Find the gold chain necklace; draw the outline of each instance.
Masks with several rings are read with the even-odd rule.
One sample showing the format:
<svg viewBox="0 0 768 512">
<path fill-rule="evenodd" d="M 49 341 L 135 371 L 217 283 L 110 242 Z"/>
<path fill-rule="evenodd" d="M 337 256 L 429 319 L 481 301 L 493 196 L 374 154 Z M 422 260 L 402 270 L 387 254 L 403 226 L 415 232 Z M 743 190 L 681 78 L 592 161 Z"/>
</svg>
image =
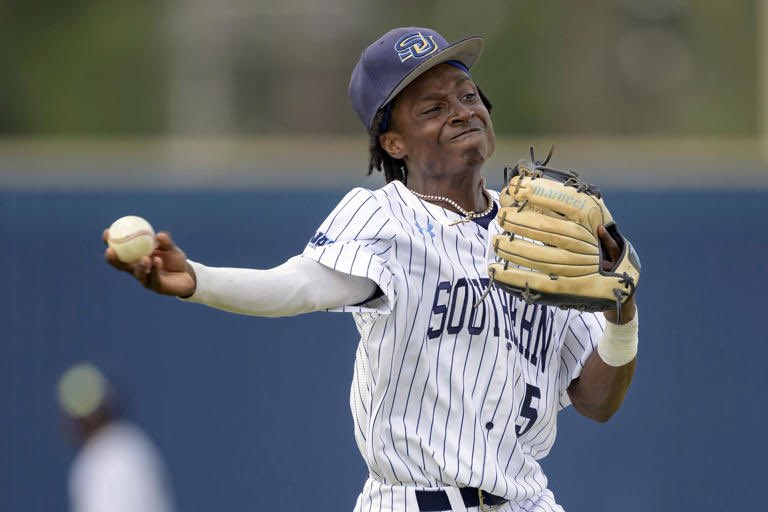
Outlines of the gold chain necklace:
<svg viewBox="0 0 768 512">
<path fill-rule="evenodd" d="M 486 189 L 482 189 L 483 193 L 486 197 L 488 202 L 488 206 L 485 211 L 481 212 L 467 211 L 451 199 L 443 196 L 431 195 L 422 194 L 412 190 L 411 191 L 414 195 L 424 200 L 431 201 L 438 201 L 448 203 L 464 215 L 464 218 L 459 219 L 450 223 L 451 226 L 461 223 L 470 221 L 474 219 L 483 217 L 489 214 L 493 210 L 494 203 L 490 194 Z"/>
</svg>

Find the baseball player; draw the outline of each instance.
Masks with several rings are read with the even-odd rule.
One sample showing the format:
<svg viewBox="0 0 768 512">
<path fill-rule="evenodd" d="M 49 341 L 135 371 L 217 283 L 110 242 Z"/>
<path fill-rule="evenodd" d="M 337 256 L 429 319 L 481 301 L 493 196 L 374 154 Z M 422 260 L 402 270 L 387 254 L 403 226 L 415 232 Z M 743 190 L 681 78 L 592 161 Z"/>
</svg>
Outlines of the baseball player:
<svg viewBox="0 0 768 512">
<path fill-rule="evenodd" d="M 68 487 L 71 512 L 173 512 L 177 509 L 167 467 L 160 452 L 141 427 L 124 417 L 121 409 L 123 404 L 116 390 L 100 369 L 90 363 L 82 362 L 69 368 L 60 378 L 57 390 L 59 405 L 79 451 L 69 470 Z"/>
<path fill-rule="evenodd" d="M 131 265 L 119 262 L 111 249 L 106 252 L 107 261 L 154 291 L 233 312 L 263 316 L 286 316 L 321 310 L 351 312 L 360 333 L 350 397 L 356 441 L 370 473 L 355 506 L 356 511 L 560 510 L 537 460 L 547 455 L 555 439 L 557 411 L 570 404 L 587 417 L 604 422 L 619 408 L 631 379 L 637 345 L 637 316 L 633 297 L 621 306 L 621 325 L 615 312 L 585 313 L 526 303 L 488 283 L 489 239 L 501 231 L 496 220 L 499 193 L 486 190 L 480 169 L 494 151 L 495 137 L 488 102 L 469 73 L 484 46 L 482 37 L 469 37 L 451 45 L 433 29 L 409 27 L 391 30 L 365 49 L 353 71 L 349 88 L 351 103 L 370 136 L 370 171 L 383 170 L 387 184 L 378 190 L 356 188 L 347 194 L 320 225 L 302 253 L 269 270 L 213 268 L 188 260 L 166 232 L 159 234 L 157 252 Z M 610 255 L 609 267 L 619 256 L 619 247 L 602 226 L 598 232 Z"/>
</svg>

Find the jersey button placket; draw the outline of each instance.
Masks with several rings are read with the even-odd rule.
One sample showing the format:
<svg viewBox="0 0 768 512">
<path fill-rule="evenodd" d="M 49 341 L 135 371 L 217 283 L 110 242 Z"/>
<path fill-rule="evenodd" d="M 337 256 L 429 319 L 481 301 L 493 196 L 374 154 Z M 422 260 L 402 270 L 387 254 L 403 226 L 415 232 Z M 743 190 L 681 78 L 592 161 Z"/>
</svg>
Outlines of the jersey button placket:
<svg viewBox="0 0 768 512">
<path fill-rule="evenodd" d="M 484 403 L 482 407 L 483 411 L 487 414 L 484 425 L 487 437 L 495 449 L 495 444 L 502 441 L 493 433 L 495 414 L 505 388 L 505 383 L 510 377 L 514 383 L 514 375 L 507 376 L 507 373 L 514 368 L 514 363 L 510 366 L 510 362 L 508 357 L 509 351 L 505 350 L 506 346 L 502 344 L 498 344 L 496 350 L 497 353 L 493 356 L 495 360 L 493 371 Z"/>
</svg>

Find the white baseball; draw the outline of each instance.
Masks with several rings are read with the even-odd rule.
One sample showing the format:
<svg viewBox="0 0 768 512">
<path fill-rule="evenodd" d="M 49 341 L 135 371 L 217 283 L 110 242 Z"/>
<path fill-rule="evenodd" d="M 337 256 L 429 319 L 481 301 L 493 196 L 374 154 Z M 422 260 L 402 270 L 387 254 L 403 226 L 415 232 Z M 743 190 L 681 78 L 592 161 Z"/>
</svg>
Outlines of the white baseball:
<svg viewBox="0 0 768 512">
<path fill-rule="evenodd" d="M 154 250 L 156 246 L 155 233 L 153 228 L 150 223 L 141 217 L 130 215 L 119 218 L 109 227 L 108 246 L 114 250 L 119 260 L 128 263 L 136 262 L 144 256 L 149 256 Z"/>
</svg>

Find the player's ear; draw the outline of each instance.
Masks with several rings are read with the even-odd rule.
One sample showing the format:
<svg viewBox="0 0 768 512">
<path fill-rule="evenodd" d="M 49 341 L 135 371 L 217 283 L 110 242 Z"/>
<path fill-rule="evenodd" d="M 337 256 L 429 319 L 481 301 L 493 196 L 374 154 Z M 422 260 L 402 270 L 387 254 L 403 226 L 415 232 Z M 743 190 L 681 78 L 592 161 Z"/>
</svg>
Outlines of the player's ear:
<svg viewBox="0 0 768 512">
<path fill-rule="evenodd" d="M 382 147 L 389 155 L 391 157 L 395 159 L 403 159 L 406 155 L 404 144 L 401 136 L 395 132 L 389 131 L 379 135 L 379 142 Z"/>
</svg>

